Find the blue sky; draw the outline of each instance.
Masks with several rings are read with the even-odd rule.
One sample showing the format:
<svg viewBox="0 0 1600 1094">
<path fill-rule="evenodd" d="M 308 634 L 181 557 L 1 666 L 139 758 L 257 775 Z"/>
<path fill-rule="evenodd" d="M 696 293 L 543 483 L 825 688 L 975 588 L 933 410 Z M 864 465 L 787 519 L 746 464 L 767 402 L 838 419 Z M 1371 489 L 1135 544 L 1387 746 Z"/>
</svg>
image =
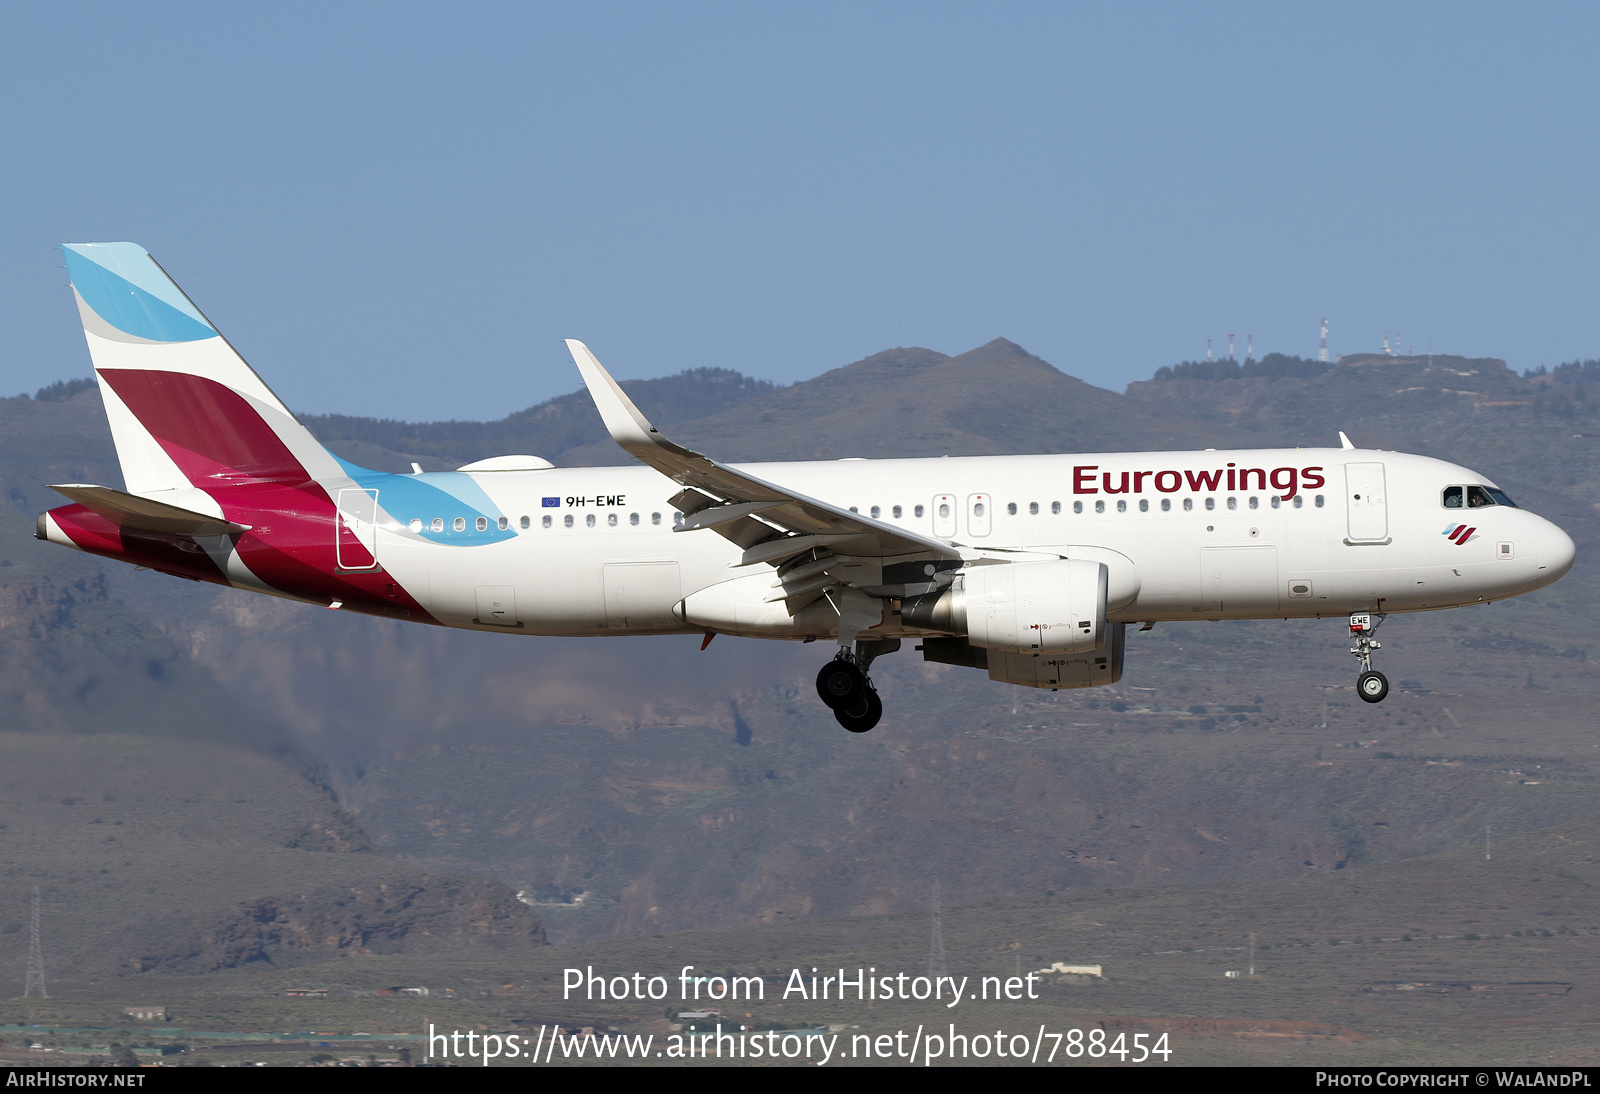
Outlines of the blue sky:
<svg viewBox="0 0 1600 1094">
<path fill-rule="evenodd" d="M 496 417 L 580 385 L 559 339 L 580 336 L 622 378 L 717 365 L 788 383 L 899 344 L 959 353 L 1003 334 L 1073 375 L 1112 389 L 1236 335 L 1264 350 L 1314 355 L 1319 317 L 1328 316 L 1334 353 L 1375 349 L 1396 330 L 1403 348 L 1504 357 L 1517 369 L 1600 355 L 1595 296 L 1599 8 L 1576 4 L 1068 4 L 84 5 L 0 7 L 0 193 L 6 230 L 0 234 L 0 391 L 23 391 L 89 371 L 57 244 L 125 238 L 147 246 L 292 408 L 409 418 Z"/>
</svg>

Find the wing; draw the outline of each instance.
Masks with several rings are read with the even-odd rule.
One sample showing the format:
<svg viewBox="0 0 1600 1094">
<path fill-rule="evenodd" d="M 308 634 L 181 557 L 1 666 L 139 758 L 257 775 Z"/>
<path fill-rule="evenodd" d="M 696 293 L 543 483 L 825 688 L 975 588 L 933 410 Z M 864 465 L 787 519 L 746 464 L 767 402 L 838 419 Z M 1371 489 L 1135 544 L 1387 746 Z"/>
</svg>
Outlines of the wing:
<svg viewBox="0 0 1600 1094">
<path fill-rule="evenodd" d="M 835 582 L 869 587 L 886 584 L 880 575 L 876 581 L 867 576 L 883 570 L 886 559 L 959 561 L 963 555 L 956 545 L 884 523 L 739 471 L 667 439 L 647 420 L 582 342 L 570 338 L 566 343 L 612 438 L 631 455 L 686 488 L 671 501 L 686 516 L 677 532 L 714 529 L 745 549 L 738 565 L 765 563 L 778 566 L 812 552 L 816 553 L 799 568 L 809 569 L 830 555 L 862 560 L 860 580 L 844 579 L 845 561 L 807 573 L 802 595 L 821 596 L 826 573 L 837 574 Z M 797 595 L 786 591 L 774 597 L 795 600 Z"/>
</svg>

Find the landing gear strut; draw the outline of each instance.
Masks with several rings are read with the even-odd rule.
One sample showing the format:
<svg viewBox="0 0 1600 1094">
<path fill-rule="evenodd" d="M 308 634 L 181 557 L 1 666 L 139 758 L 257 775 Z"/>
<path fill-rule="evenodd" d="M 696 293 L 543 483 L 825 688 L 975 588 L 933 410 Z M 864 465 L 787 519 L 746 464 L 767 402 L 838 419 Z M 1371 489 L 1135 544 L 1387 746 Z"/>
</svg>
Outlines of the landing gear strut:
<svg viewBox="0 0 1600 1094">
<path fill-rule="evenodd" d="M 835 719 L 850 732 L 865 733 L 877 725 L 882 716 L 884 706 L 867 672 L 872 661 L 878 656 L 899 649 L 899 640 L 891 639 L 855 643 L 854 651 L 843 647 L 833 660 L 822 667 L 816 680 L 819 697 L 834 711 Z"/>
<path fill-rule="evenodd" d="M 1369 614 L 1351 614 L 1350 619 L 1351 640 L 1356 644 L 1351 647 L 1351 653 L 1358 657 L 1362 671 L 1358 678 L 1356 690 L 1361 699 L 1370 703 L 1380 703 L 1389 693 L 1389 684 L 1385 676 L 1372 668 L 1371 653 L 1383 647 L 1372 637 L 1387 616 L 1380 613 L 1375 615 Z"/>
</svg>

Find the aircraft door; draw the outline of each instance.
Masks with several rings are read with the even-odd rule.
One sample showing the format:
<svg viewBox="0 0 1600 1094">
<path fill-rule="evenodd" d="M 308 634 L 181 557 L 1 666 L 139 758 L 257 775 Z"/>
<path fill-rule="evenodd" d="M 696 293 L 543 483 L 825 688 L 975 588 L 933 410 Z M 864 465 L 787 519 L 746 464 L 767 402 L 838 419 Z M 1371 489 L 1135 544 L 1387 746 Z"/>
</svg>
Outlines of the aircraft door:
<svg viewBox="0 0 1600 1094">
<path fill-rule="evenodd" d="M 1232 546 L 1202 549 L 1201 599 L 1204 609 L 1230 613 L 1270 613 L 1279 610 L 1276 546 Z"/>
<path fill-rule="evenodd" d="M 992 516 L 993 500 L 991 496 L 986 494 L 973 494 L 968 497 L 968 525 L 969 535 L 974 538 L 984 537 L 990 533 Z"/>
<path fill-rule="evenodd" d="M 343 489 L 338 492 L 336 520 L 336 567 L 341 570 L 371 570 L 376 568 L 377 493 L 359 489 Z"/>
<path fill-rule="evenodd" d="M 514 586 L 477 586 L 476 591 L 477 616 L 472 620 L 476 623 L 510 627 L 521 627 L 516 608 Z"/>
<path fill-rule="evenodd" d="M 667 629 L 681 628 L 682 624 L 673 613 L 673 608 L 683 597 L 678 563 L 673 560 L 607 562 L 603 567 L 607 628 L 616 630 Z"/>
<path fill-rule="evenodd" d="M 957 526 L 956 496 L 948 494 L 941 494 L 934 497 L 932 504 L 933 524 L 933 536 L 943 539 L 955 538 Z"/>
<path fill-rule="evenodd" d="M 1381 543 L 1388 539 L 1385 479 L 1385 469 L 1383 463 L 1346 463 L 1346 495 L 1348 518 L 1348 540 L 1353 543 Z"/>
</svg>

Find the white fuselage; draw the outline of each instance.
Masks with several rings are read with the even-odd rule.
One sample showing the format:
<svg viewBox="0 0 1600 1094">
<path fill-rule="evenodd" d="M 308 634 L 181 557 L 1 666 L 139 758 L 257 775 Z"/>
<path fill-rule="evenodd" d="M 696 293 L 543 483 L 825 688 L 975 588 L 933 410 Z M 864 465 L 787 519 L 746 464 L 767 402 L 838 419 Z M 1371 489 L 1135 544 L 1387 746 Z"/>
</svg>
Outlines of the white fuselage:
<svg viewBox="0 0 1600 1094">
<path fill-rule="evenodd" d="M 1526 593 L 1558 579 L 1572 564 L 1573 542 L 1551 522 L 1516 507 L 1445 508 L 1447 486 L 1493 483 L 1465 468 L 1432 458 L 1369 450 L 1292 449 L 872 460 L 744 465 L 738 468 L 773 484 L 959 546 L 967 559 L 1083 557 L 1108 563 L 1113 621 L 1340 616 L 1356 611 L 1405 612 L 1472 604 Z M 471 478 L 506 519 L 511 536 L 475 545 L 470 524 L 454 545 L 450 514 L 409 511 L 401 498 L 377 486 L 376 558 L 444 625 L 545 635 L 592 635 L 714 630 L 779 638 L 822 637 L 828 632 L 816 613 L 790 621 L 773 606 L 745 627 L 731 614 L 703 620 L 683 607 L 685 600 L 727 582 L 742 582 L 735 600 L 759 605 L 776 580 L 769 565 L 740 566 L 741 548 L 711 530 L 673 532 L 675 514 L 668 500 L 682 488 L 645 466 L 472 473 Z M 410 530 L 438 517 L 445 531 L 425 539 Z M 463 472 L 418 477 L 443 485 Z M 879 635 L 899 633 L 891 612 Z M 1471 526 L 1467 535 L 1446 537 L 1451 526 Z"/>
</svg>

